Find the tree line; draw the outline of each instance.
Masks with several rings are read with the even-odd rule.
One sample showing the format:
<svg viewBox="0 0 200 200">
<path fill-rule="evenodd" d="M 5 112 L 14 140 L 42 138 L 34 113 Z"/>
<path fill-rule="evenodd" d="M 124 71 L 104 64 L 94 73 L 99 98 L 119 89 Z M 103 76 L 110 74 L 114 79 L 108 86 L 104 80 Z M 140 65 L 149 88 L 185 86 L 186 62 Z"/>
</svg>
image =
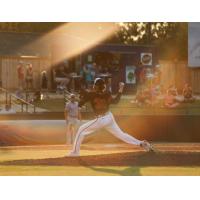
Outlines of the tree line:
<svg viewBox="0 0 200 200">
<path fill-rule="evenodd" d="M 117 32 L 105 41 L 107 43 L 116 43 L 129 44 L 133 45 L 135 44 L 150 45 L 154 45 L 158 48 L 160 58 L 163 59 L 186 60 L 188 53 L 188 23 L 168 22 L 121 22 L 116 24 L 118 27 Z M 50 31 L 65 23 L 62 22 L 2 22 L 0 25 L 0 31 L 9 32 L 23 32 L 40 33 L 44 33 Z"/>
</svg>

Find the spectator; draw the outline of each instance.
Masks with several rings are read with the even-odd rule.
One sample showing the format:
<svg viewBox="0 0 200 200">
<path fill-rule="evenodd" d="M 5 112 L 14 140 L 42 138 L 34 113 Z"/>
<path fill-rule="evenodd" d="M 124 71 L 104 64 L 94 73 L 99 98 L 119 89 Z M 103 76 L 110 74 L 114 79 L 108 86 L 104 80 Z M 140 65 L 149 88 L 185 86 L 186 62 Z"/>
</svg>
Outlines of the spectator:
<svg viewBox="0 0 200 200">
<path fill-rule="evenodd" d="M 28 64 L 26 70 L 26 88 L 29 89 L 33 89 L 33 71 L 32 64 Z"/>
<path fill-rule="evenodd" d="M 93 82 L 96 77 L 97 71 L 97 67 L 96 63 L 93 63 L 92 67 L 91 68 L 91 69 L 92 80 Z"/>
<path fill-rule="evenodd" d="M 151 105 L 151 95 L 149 90 L 147 89 L 143 90 L 145 89 L 139 89 L 136 95 L 136 101 L 135 101 L 136 103 L 139 107 L 147 105 Z"/>
<path fill-rule="evenodd" d="M 195 98 L 194 99 L 192 89 L 189 85 L 189 84 L 186 83 L 184 86 L 182 94 L 184 98 L 183 102 L 189 103 L 194 102 Z"/>
<path fill-rule="evenodd" d="M 171 88 L 170 90 L 168 89 L 167 93 L 164 100 L 164 106 L 168 108 L 176 108 L 180 103 L 180 99 L 179 101 L 175 92 L 176 91 Z"/>
<path fill-rule="evenodd" d="M 160 84 L 161 83 L 161 79 L 162 73 L 160 69 L 160 65 L 156 65 L 155 71 L 154 74 L 155 75 L 154 82 L 156 84 Z"/>
<path fill-rule="evenodd" d="M 143 95 L 145 100 L 145 104 L 149 106 L 150 105 L 152 105 L 152 96 L 151 89 L 147 88 L 145 90 L 144 88 Z"/>
<path fill-rule="evenodd" d="M 20 103 L 20 100 L 23 99 L 24 99 L 24 97 L 22 89 L 18 89 L 15 94 L 15 95 L 17 98 L 17 103 Z"/>
<path fill-rule="evenodd" d="M 96 77 L 98 77 L 98 75 L 102 73 L 103 70 L 101 65 L 97 65 L 96 68 Z"/>
<path fill-rule="evenodd" d="M 84 70 L 84 65 L 80 70 L 80 75 L 81 77 L 80 84 L 81 82 L 80 89 L 82 88 L 86 88 L 86 78 Z"/>
<path fill-rule="evenodd" d="M 55 71 L 55 81 L 57 84 L 57 91 L 62 91 L 69 85 L 70 81 L 70 76 L 68 72 L 69 71 L 66 71 L 64 66 L 59 66 Z"/>
<path fill-rule="evenodd" d="M 170 85 L 167 90 L 167 94 L 171 93 L 172 94 L 175 96 L 178 96 L 177 88 L 173 85 Z"/>
<path fill-rule="evenodd" d="M 18 83 L 18 85 L 19 89 L 23 89 L 24 87 L 24 77 L 25 79 L 24 72 L 24 68 L 22 63 L 19 63 L 19 65 L 17 67 Z"/>
<path fill-rule="evenodd" d="M 34 103 L 40 101 L 42 96 L 41 91 L 37 90 L 39 91 L 36 91 L 33 95 L 33 97 L 30 103 Z"/>
<path fill-rule="evenodd" d="M 138 89 L 137 92 L 135 99 L 135 101 L 131 101 L 131 103 L 136 103 L 137 105 L 137 106 L 141 107 L 145 102 L 144 95 L 143 94 L 143 90 L 142 89 Z"/>
<path fill-rule="evenodd" d="M 41 74 L 41 86 L 42 90 L 47 90 L 48 88 L 48 82 L 47 75 L 46 71 L 43 71 Z"/>
<path fill-rule="evenodd" d="M 41 91 L 42 89 L 43 93 L 46 93 L 46 97 L 49 98 L 48 93 L 48 83 L 47 72 L 45 71 L 44 70 L 41 74 Z"/>
<path fill-rule="evenodd" d="M 164 94 L 163 91 L 162 85 L 155 85 L 157 84 L 153 85 L 151 89 L 152 101 L 152 105 L 159 105 L 157 104 L 161 105 L 163 102 L 164 97 L 163 94 Z"/>
<path fill-rule="evenodd" d="M 93 77 L 91 71 L 91 70 L 87 65 L 83 67 L 84 72 L 85 76 L 86 87 L 89 88 L 91 88 L 93 81 Z"/>
</svg>

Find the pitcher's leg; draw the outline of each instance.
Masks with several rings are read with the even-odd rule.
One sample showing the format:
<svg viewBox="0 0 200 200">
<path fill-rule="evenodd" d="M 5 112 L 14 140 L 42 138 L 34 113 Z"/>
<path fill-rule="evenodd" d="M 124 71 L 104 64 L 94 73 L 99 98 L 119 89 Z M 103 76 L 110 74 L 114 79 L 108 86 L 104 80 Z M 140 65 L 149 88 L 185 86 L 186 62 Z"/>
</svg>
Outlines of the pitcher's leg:
<svg viewBox="0 0 200 200">
<path fill-rule="evenodd" d="M 139 145 L 143 142 L 139 140 L 122 131 L 117 124 L 114 119 L 113 119 L 111 123 L 106 127 L 105 128 L 115 136 L 125 142 L 129 144 L 130 144 L 141 146 Z"/>
<path fill-rule="evenodd" d="M 72 153 L 70 154 L 74 154 L 78 155 L 79 153 L 81 144 L 85 136 L 89 134 L 94 132 L 95 131 L 99 128 L 98 119 L 97 117 L 97 119 L 90 121 L 84 124 L 79 128 L 77 133 L 76 136 L 73 146 Z"/>
</svg>

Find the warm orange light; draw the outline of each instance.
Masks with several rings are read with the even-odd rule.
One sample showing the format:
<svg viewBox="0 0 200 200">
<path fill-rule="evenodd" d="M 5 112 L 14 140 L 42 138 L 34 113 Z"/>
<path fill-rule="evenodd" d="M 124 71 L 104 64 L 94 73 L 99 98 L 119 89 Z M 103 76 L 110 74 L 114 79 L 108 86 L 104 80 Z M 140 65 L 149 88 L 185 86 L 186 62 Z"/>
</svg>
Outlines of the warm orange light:
<svg viewBox="0 0 200 200">
<path fill-rule="evenodd" d="M 116 23 L 108 22 L 109 23 L 91 22 L 80 22 L 82 23 L 76 22 L 72 22 L 74 23 L 67 23 L 63 25 L 48 33 L 32 43 L 27 45 L 31 47 L 32 45 L 36 46 L 40 44 L 50 44 L 49 47 L 53 46 L 53 44 L 55 44 L 60 48 L 56 48 L 56 54 L 58 55 L 52 64 L 55 64 L 62 61 L 63 60 L 68 59 L 89 49 L 99 43 L 100 43 L 110 36 L 116 32 L 119 27 Z"/>
</svg>

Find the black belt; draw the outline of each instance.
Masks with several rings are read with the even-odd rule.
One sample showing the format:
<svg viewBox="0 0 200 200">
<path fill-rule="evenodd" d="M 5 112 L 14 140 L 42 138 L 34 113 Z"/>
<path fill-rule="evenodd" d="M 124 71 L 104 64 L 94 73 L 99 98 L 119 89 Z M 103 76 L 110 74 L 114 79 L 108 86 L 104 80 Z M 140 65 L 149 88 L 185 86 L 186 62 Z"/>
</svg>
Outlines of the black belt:
<svg viewBox="0 0 200 200">
<path fill-rule="evenodd" d="M 70 116 L 69 114 L 69 117 L 74 118 L 78 118 L 78 116 Z"/>
</svg>

